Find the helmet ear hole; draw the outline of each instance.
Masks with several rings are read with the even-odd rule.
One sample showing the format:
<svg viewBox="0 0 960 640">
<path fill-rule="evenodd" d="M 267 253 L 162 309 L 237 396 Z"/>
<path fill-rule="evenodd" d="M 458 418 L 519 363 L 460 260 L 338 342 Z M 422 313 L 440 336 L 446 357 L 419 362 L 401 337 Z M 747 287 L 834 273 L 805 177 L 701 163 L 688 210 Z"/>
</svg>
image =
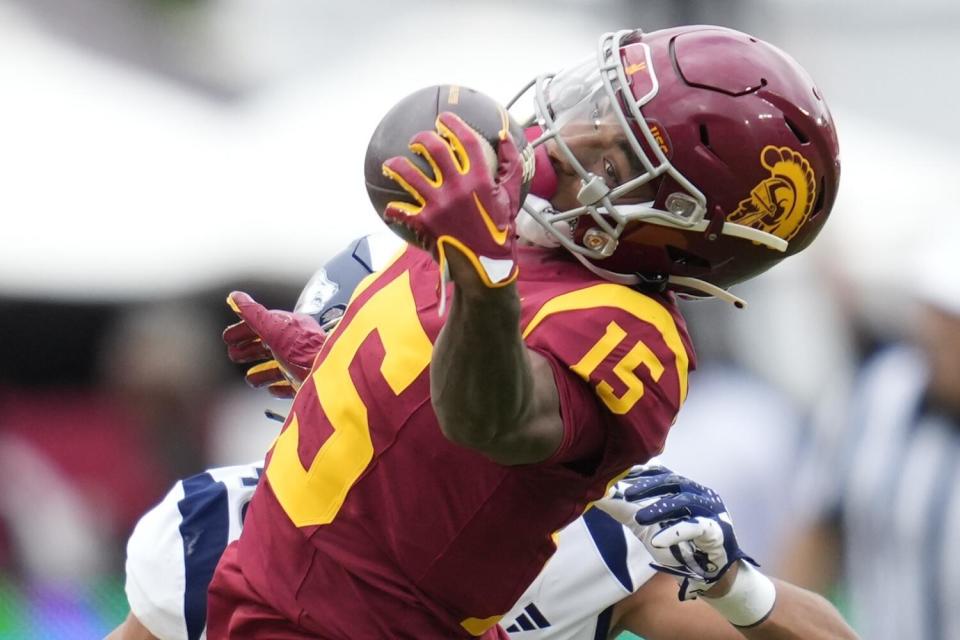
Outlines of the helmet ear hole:
<svg viewBox="0 0 960 640">
<path fill-rule="evenodd" d="M 818 185 L 818 190 L 817 197 L 810 216 L 810 220 L 815 219 L 823 210 L 825 198 L 825 191 L 826 187 L 825 180 L 822 176 Z"/>
<path fill-rule="evenodd" d="M 669 259 L 672 264 L 683 267 L 690 272 L 698 272 L 701 270 L 710 270 L 711 264 L 708 260 L 673 245 L 667 245 L 665 248 Z"/>
<path fill-rule="evenodd" d="M 809 137 L 791 120 L 786 117 L 784 119 L 787 126 L 790 130 L 793 133 L 800 143 L 804 145 L 809 143 L 810 141 Z"/>
<path fill-rule="evenodd" d="M 715 149 L 711 145 L 708 127 L 704 122 L 699 125 L 699 135 L 702 146 L 713 155 L 719 159 L 719 155 Z"/>
</svg>

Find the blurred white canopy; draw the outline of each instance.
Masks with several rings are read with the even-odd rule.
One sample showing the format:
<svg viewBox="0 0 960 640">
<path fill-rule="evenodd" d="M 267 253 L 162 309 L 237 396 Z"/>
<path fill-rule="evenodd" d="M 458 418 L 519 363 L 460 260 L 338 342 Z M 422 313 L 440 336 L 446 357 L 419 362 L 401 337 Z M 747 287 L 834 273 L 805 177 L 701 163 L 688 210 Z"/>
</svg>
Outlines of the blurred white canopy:
<svg viewBox="0 0 960 640">
<path fill-rule="evenodd" d="M 0 253 L 0 295 L 116 298 L 173 292 L 253 273 L 306 278 L 324 258 L 354 237 L 380 226 L 362 187 L 362 160 L 368 136 L 384 111 L 399 98 L 422 85 L 457 81 L 505 100 L 535 73 L 563 66 L 593 53 L 596 35 L 617 25 L 543 13 L 525 17 L 514 2 L 510 21 L 502 20 L 502 9 L 471 5 L 468 13 L 450 15 L 443 42 L 423 37 L 353 48 L 340 59 L 317 61 L 323 72 L 253 103 L 226 105 L 204 100 L 178 87 L 63 44 L 37 30 L 13 13 L 0 15 L 0 215 L 3 241 Z M 937 229 L 957 203 L 940 195 L 956 176 L 960 163 L 952 154 L 903 130 L 879 125 L 837 110 L 844 167 L 840 198 L 827 231 L 845 266 L 867 279 L 896 278 L 899 265 L 888 257 Z M 553 33 L 532 47 L 526 26 L 535 20 Z M 495 40 L 482 35 L 497 29 Z M 438 47 L 451 54 L 433 56 Z"/>
<path fill-rule="evenodd" d="M 522 12 L 515 10 L 509 23 L 478 6 L 450 18 L 437 40 L 378 41 L 368 35 L 337 59 L 317 60 L 318 74 L 238 107 L 207 101 L 173 85 L 65 45 L 34 28 L 28 21 L 0 4 L 0 164 L 3 249 L 0 253 L 0 294 L 111 298 L 177 291 L 234 276 L 256 273 L 306 278 L 322 260 L 351 239 L 380 225 L 363 188 L 362 164 L 367 138 L 384 112 L 402 96 L 424 85 L 456 81 L 506 100 L 532 75 L 568 62 L 573 48 L 576 57 L 591 55 L 597 36 L 609 25 L 556 18 L 554 45 L 528 48 Z M 499 42 L 512 42 L 516 46 L 493 48 L 480 37 L 496 28 Z M 435 57 L 436 48 L 448 48 L 452 55 Z"/>
</svg>

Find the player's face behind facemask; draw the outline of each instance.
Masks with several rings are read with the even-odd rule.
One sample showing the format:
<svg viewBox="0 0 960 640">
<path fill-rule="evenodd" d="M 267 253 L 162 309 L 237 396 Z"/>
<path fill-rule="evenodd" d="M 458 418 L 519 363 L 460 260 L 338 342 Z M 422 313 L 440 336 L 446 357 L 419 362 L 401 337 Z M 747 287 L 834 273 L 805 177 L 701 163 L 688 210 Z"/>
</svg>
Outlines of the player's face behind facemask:
<svg viewBox="0 0 960 640">
<path fill-rule="evenodd" d="M 599 179 L 610 192 L 611 200 L 616 204 L 636 204 L 652 200 L 655 192 L 653 181 L 637 181 L 647 172 L 631 146 L 628 132 L 624 130 L 611 99 L 600 81 L 595 60 L 591 59 L 555 76 L 549 84 L 547 110 L 552 121 L 554 135 L 544 141 L 550 162 L 557 176 L 557 190 L 549 199 L 553 208 L 558 211 L 577 210 L 593 199 L 581 191 L 594 179 Z"/>
</svg>

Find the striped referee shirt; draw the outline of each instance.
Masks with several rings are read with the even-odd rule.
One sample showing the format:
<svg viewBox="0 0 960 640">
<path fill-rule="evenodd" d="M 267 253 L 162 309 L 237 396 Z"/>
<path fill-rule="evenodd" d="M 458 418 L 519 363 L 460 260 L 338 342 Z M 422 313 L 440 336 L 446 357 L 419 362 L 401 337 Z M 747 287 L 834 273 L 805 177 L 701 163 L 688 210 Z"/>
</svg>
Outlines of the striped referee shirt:
<svg viewBox="0 0 960 640">
<path fill-rule="evenodd" d="M 833 413 L 825 424 L 833 426 L 833 444 L 828 448 L 814 446 L 811 458 L 818 482 L 806 484 L 820 517 L 839 514 L 843 544 L 844 572 L 853 625 L 870 640 L 960 640 L 960 559 L 955 546 L 960 540 L 960 423 L 926 403 L 928 372 L 920 352 L 899 345 L 879 353 L 862 369 L 844 409 Z"/>
</svg>

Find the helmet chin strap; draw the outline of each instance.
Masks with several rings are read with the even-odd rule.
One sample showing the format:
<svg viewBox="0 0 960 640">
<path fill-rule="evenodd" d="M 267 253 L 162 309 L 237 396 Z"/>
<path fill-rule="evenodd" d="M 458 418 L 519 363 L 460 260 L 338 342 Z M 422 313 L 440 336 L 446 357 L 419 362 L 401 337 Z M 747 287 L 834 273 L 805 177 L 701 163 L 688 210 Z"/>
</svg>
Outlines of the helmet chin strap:
<svg viewBox="0 0 960 640">
<path fill-rule="evenodd" d="M 720 287 L 699 279 L 681 276 L 668 276 L 668 283 L 673 285 L 696 290 L 729 303 L 740 309 L 745 309 L 747 306 L 747 302 L 741 298 Z M 694 299 L 695 296 L 688 296 Z"/>
<path fill-rule="evenodd" d="M 549 231 L 529 213 L 525 209 L 530 208 L 542 214 L 552 208 L 551 203 L 541 196 L 530 193 L 527 197 L 517 219 L 517 233 L 520 238 L 538 246 L 553 248 L 563 245 L 557 235 Z M 699 291 L 708 296 L 717 298 L 731 304 L 740 310 L 747 307 L 746 301 L 722 288 L 700 279 L 681 276 L 668 276 L 666 284 Z M 599 267 L 574 250 L 569 252 L 587 269 L 602 279 L 627 286 L 635 286 L 644 282 L 638 275 L 618 273 Z M 569 232 L 569 225 L 564 222 L 557 222 L 553 224 L 559 233 L 563 234 L 562 227 Z M 629 205 L 637 208 L 648 207 L 651 203 L 641 205 Z"/>
<path fill-rule="evenodd" d="M 705 281 L 695 278 L 671 275 L 666 279 L 667 284 L 699 291 L 707 295 L 727 302 L 739 309 L 744 309 L 748 306 L 746 301 L 724 289 Z M 609 281 L 627 286 L 633 286 L 644 283 L 638 275 L 623 274 L 607 270 L 597 266 L 579 254 L 573 253 L 574 257 L 590 271 L 599 277 Z M 697 299 L 696 297 L 680 292 L 681 296 Z"/>
<path fill-rule="evenodd" d="M 636 275 L 630 274 L 623 274 L 607 270 L 597 266 L 578 253 L 571 254 L 585 267 L 600 278 L 619 284 L 627 286 L 634 286 L 639 284 L 643 281 Z"/>
<path fill-rule="evenodd" d="M 555 222 L 554 226 L 557 233 L 553 233 L 529 213 L 528 208 L 541 213 L 552 208 L 549 201 L 530 192 L 526 198 L 522 207 L 518 213 L 516 222 L 517 234 L 521 239 L 538 246 L 552 248 L 563 245 L 557 234 L 570 236 L 570 226 L 564 222 Z"/>
</svg>

